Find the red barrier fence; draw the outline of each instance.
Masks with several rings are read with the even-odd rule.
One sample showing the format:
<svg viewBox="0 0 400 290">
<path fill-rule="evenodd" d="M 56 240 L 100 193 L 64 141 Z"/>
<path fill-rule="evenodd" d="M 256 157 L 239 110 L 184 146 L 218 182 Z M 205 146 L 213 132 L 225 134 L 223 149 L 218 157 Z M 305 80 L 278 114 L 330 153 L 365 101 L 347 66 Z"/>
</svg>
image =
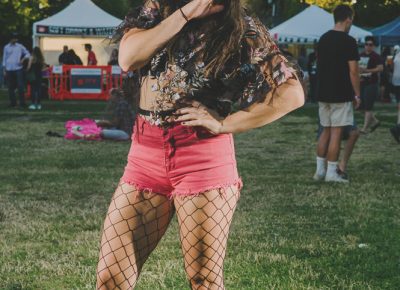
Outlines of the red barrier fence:
<svg viewBox="0 0 400 290">
<path fill-rule="evenodd" d="M 124 75 L 120 68 L 117 66 L 88 66 L 65 65 L 61 66 L 53 66 L 49 68 L 49 86 L 48 90 L 50 99 L 57 100 L 108 100 L 110 89 L 121 87 Z"/>
</svg>

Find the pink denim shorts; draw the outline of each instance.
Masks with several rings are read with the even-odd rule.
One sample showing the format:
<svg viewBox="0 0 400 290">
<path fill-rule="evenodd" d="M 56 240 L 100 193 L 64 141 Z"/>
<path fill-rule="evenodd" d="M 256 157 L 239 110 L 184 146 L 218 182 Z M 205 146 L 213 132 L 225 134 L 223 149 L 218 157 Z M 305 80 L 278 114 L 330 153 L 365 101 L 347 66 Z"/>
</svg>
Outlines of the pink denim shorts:
<svg viewBox="0 0 400 290">
<path fill-rule="evenodd" d="M 196 195 L 214 189 L 223 189 L 234 185 L 240 190 L 242 183 L 237 170 L 233 138 L 232 134 L 210 135 L 204 128 L 184 126 L 178 123 L 168 128 L 163 128 L 151 124 L 142 116 L 138 114 L 126 168 L 120 181 L 133 185 L 140 190 L 147 190 L 151 192 L 164 195 L 170 198 L 177 196 Z"/>
</svg>

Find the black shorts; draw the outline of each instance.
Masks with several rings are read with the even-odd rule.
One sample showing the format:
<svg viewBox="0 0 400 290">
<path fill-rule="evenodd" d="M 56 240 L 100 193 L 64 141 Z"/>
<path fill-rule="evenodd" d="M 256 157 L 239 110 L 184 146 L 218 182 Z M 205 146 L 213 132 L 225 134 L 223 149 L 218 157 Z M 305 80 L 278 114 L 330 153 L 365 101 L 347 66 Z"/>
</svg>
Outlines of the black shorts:
<svg viewBox="0 0 400 290">
<path fill-rule="evenodd" d="M 375 101 L 378 97 L 379 93 L 379 85 L 377 84 L 368 84 L 364 85 L 361 85 L 361 104 L 360 109 L 362 110 L 371 111 L 373 108 Z"/>
</svg>

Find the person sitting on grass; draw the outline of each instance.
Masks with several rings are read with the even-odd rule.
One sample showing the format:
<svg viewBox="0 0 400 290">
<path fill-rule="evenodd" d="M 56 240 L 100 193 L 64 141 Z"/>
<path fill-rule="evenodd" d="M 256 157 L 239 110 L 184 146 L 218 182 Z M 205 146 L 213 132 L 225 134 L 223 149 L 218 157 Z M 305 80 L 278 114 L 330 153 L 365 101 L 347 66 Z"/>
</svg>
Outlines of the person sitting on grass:
<svg viewBox="0 0 400 290">
<path fill-rule="evenodd" d="M 124 94 L 121 90 L 115 89 L 110 90 L 110 98 L 106 110 L 105 117 L 101 120 L 96 120 L 97 125 L 103 128 L 101 132 L 101 138 L 106 139 L 124 141 L 129 140 L 132 134 L 134 118 L 132 109 Z"/>
<path fill-rule="evenodd" d="M 133 112 L 129 103 L 125 97 L 125 94 L 120 89 L 112 89 L 110 92 L 110 97 L 103 120 L 95 120 L 88 118 L 80 120 L 73 120 L 67 121 L 65 126 L 67 130 L 67 134 L 63 137 L 73 140 L 79 139 L 90 140 L 99 140 L 104 139 L 120 141 L 125 141 L 130 139 L 134 123 Z M 48 132 L 47 135 L 52 136 L 58 136 L 57 133 L 52 132 Z"/>
</svg>

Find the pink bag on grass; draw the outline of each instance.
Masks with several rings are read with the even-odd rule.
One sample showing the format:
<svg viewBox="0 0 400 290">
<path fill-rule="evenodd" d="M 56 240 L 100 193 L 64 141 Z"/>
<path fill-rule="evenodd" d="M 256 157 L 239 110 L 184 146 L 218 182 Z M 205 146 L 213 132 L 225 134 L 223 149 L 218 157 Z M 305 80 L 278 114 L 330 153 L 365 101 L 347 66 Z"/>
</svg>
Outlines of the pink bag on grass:
<svg viewBox="0 0 400 290">
<path fill-rule="evenodd" d="M 101 140 L 101 136 L 100 134 L 102 130 L 101 127 L 98 126 L 94 120 L 87 118 L 85 118 L 81 120 L 70 120 L 65 123 L 65 127 L 67 131 L 67 132 L 64 136 L 65 139 L 72 140 L 84 139 L 87 140 Z"/>
</svg>

